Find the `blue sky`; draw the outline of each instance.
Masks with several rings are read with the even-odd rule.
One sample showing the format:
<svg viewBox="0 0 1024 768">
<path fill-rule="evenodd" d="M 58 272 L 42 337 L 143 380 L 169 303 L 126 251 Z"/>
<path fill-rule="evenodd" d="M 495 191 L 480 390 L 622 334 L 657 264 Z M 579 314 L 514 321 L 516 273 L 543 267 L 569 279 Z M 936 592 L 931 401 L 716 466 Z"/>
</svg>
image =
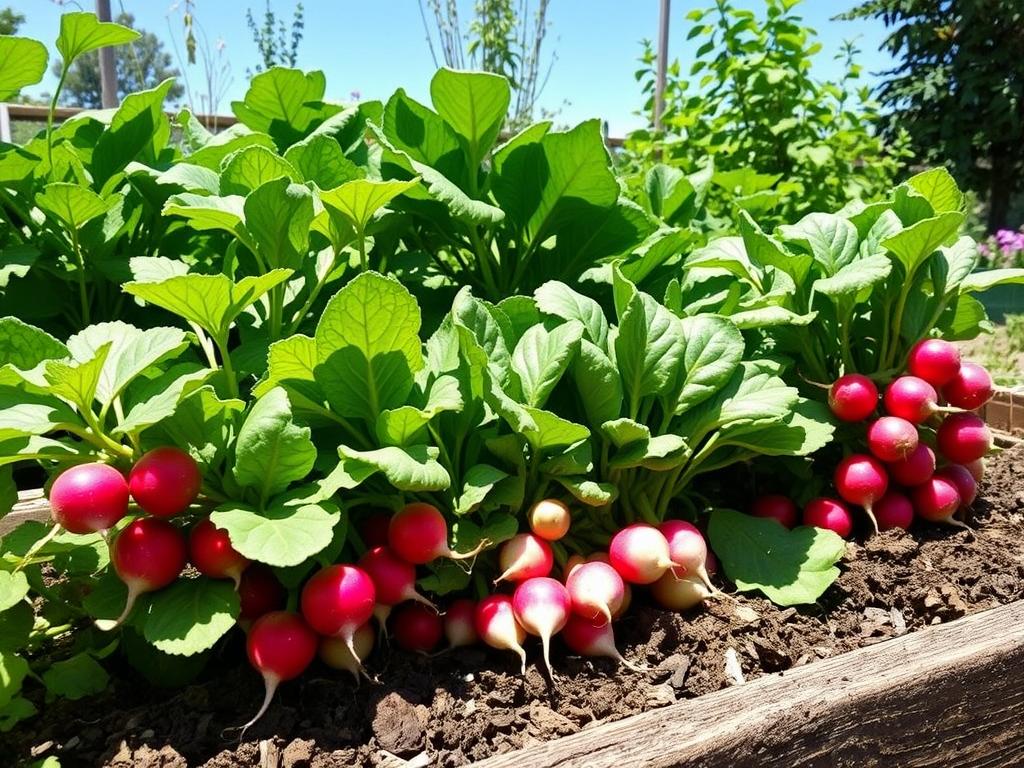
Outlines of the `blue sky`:
<svg viewBox="0 0 1024 768">
<path fill-rule="evenodd" d="M 560 110 L 559 122 L 573 123 L 594 116 L 608 120 L 611 135 L 622 135 L 645 122 L 634 114 L 643 102 L 634 76 L 642 38 L 656 38 L 659 0 L 551 0 L 549 15 L 551 26 L 547 42 L 559 56 L 541 100 L 542 106 Z M 429 81 L 434 68 L 425 40 L 417 0 L 305 0 L 306 30 L 299 52 L 301 68 L 326 71 L 329 98 L 348 99 L 351 91 L 359 91 L 363 98 L 386 98 L 400 85 L 414 97 L 427 102 Z M 815 61 L 815 74 L 822 78 L 838 77 L 842 68 L 832 59 L 842 40 L 855 37 L 863 52 L 861 60 L 870 73 L 886 68 L 891 60 L 878 50 L 886 30 L 874 21 L 832 21 L 831 17 L 851 7 L 856 0 L 806 0 L 798 7 L 806 22 L 817 30 L 824 48 Z M 245 22 L 245 8 L 262 11 L 264 0 L 195 0 L 197 19 L 211 40 L 222 39 L 233 68 L 233 83 L 219 112 L 230 112 L 229 101 L 245 94 L 246 67 L 254 64 L 258 55 Z M 64 1 L 62 6 L 52 0 L 0 0 L 0 6 L 11 5 L 28 18 L 20 33 L 43 40 L 52 48 L 62 10 L 92 10 L 91 0 Z M 181 40 L 181 7 L 170 0 L 111 0 L 115 16 L 122 8 L 136 17 L 136 23 L 168 41 L 173 32 Z M 673 0 L 670 53 L 686 62 L 688 50 L 686 12 L 709 5 L 711 0 Z M 290 19 L 295 0 L 272 0 L 272 7 Z M 762 0 L 733 0 L 738 7 L 763 8 Z M 55 88 L 55 78 L 50 76 L 30 94 Z M 460 0 L 463 21 L 471 16 L 472 1 Z M 201 70 L 192 67 L 193 84 L 202 79 Z"/>
</svg>

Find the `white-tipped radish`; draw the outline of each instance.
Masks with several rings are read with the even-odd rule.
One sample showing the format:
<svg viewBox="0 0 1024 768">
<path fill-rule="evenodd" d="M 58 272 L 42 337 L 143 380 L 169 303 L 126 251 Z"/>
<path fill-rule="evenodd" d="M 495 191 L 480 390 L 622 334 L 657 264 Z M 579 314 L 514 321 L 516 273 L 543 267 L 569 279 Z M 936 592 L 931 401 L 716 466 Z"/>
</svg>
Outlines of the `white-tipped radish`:
<svg viewBox="0 0 1024 768">
<path fill-rule="evenodd" d="M 525 580 L 518 585 L 513 595 L 513 610 L 517 621 L 528 633 L 541 638 L 545 665 L 553 678 L 553 672 L 550 662 L 550 641 L 552 636 L 560 631 L 565 625 L 571 612 L 571 599 L 567 588 L 558 581 L 549 577 L 536 577 Z"/>
<path fill-rule="evenodd" d="M 672 561 L 669 555 L 669 545 L 664 535 L 655 527 L 642 523 L 636 523 L 623 528 L 612 538 L 609 548 L 610 563 L 625 581 L 635 584 L 650 584 L 657 580 L 669 568 L 679 564 Z"/>
<path fill-rule="evenodd" d="M 679 578 L 689 575 L 694 575 L 701 579 L 711 593 L 718 591 L 712 585 L 706 566 L 708 550 L 703 534 L 693 524 L 680 520 L 665 520 L 659 528 L 669 545 L 669 559 L 677 565 L 672 568 L 672 574 Z"/>
<path fill-rule="evenodd" d="M 474 623 L 477 605 L 475 601 L 463 598 L 455 601 L 450 605 L 444 615 L 444 633 L 451 648 L 470 646 L 476 644 L 480 639 Z"/>
<path fill-rule="evenodd" d="M 397 557 L 388 547 L 380 546 L 367 551 L 358 562 L 358 566 L 369 575 L 374 584 L 376 601 L 380 605 L 393 606 L 406 601 L 419 602 L 437 612 L 436 606 L 415 590 L 416 572 L 415 566 Z"/>
<path fill-rule="evenodd" d="M 614 632 L 612 624 L 603 622 L 596 623 L 574 613 L 568 619 L 562 631 L 561 636 L 568 647 L 574 652 L 581 655 L 591 657 L 605 657 L 614 659 L 624 666 L 634 671 L 642 673 L 648 671 L 645 667 L 633 664 L 624 658 L 618 650 L 615 643 Z"/>
<path fill-rule="evenodd" d="M 553 499 L 544 499 L 533 505 L 528 514 L 528 519 L 531 530 L 534 534 L 548 541 L 555 541 L 564 537 L 569 532 L 571 521 L 571 515 L 567 506 L 560 501 Z"/>
<path fill-rule="evenodd" d="M 496 649 L 514 651 L 521 659 L 521 674 L 526 675 L 526 654 L 522 644 L 526 638 L 526 631 L 517 621 L 512 605 L 512 599 L 505 595 L 492 595 L 481 600 L 476 607 L 474 622 L 477 633 L 484 643 Z"/>
<path fill-rule="evenodd" d="M 984 457 L 973 461 L 962 464 L 971 474 L 977 483 L 981 483 L 984 477 L 986 466 Z"/>
<path fill-rule="evenodd" d="M 660 605 L 670 610 L 683 611 L 693 608 L 712 596 L 712 592 L 698 575 L 688 575 L 678 579 L 670 570 L 650 586 L 651 594 Z"/>
<path fill-rule="evenodd" d="M 501 575 L 495 580 L 495 584 L 504 581 L 520 582 L 530 578 L 549 576 L 553 567 L 554 559 L 551 547 L 545 540 L 533 534 L 521 533 L 513 537 L 503 544 L 499 552 L 499 566 L 502 570 Z"/>
<path fill-rule="evenodd" d="M 321 569 L 308 580 L 301 593 L 301 612 L 308 625 L 320 635 L 341 638 L 354 656 L 358 658 L 354 644 L 354 633 L 372 617 L 375 605 L 375 586 L 369 575 L 360 568 L 349 565 L 333 565 Z"/>
<path fill-rule="evenodd" d="M 471 551 L 464 553 L 458 553 L 451 550 L 448 544 L 448 527 L 443 515 L 436 507 L 425 503 L 411 503 L 391 517 L 388 529 L 388 542 L 392 551 L 405 561 L 414 565 L 428 563 L 439 558 L 459 560 L 473 557 L 491 543 L 485 539 Z"/>
<path fill-rule="evenodd" d="M 625 594 L 625 584 L 618 572 L 611 565 L 598 561 L 582 563 L 571 572 L 566 582 L 566 587 L 570 596 L 573 612 L 578 614 L 589 620 L 611 622 L 614 615 L 620 611 Z"/>
<path fill-rule="evenodd" d="M 254 717 L 242 727 L 241 734 L 259 720 L 268 708 L 278 686 L 281 682 L 296 678 L 309 666 L 317 652 L 317 637 L 298 614 L 282 611 L 267 613 L 254 623 L 247 638 L 247 652 L 251 665 L 264 677 L 265 695 L 261 706 Z"/>
<path fill-rule="evenodd" d="M 568 578 L 577 567 L 588 561 L 582 555 L 574 554 L 569 556 L 563 569 L 562 570 L 562 578 L 563 582 L 567 582 Z"/>
<path fill-rule="evenodd" d="M 335 669 L 349 672 L 354 678 L 357 685 L 360 681 L 360 675 L 365 673 L 363 664 L 372 652 L 375 640 L 375 632 L 371 624 L 367 623 L 361 626 L 353 633 L 351 650 L 344 639 L 336 637 L 325 637 L 320 639 L 319 648 L 319 656 L 326 665 Z"/>
</svg>

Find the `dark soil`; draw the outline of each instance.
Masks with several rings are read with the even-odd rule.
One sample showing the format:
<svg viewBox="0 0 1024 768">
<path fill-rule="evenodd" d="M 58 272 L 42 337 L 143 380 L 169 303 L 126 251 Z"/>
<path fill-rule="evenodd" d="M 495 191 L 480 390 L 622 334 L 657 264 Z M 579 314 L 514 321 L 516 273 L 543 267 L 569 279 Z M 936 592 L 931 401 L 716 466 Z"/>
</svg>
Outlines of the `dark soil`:
<svg viewBox="0 0 1024 768">
<path fill-rule="evenodd" d="M 521 678 L 514 654 L 474 648 L 429 659 L 397 651 L 377 652 L 369 667 L 384 683 L 355 686 L 350 678 L 320 667 L 282 688 L 267 714 L 239 745 L 236 731 L 225 731 L 249 719 L 263 695 L 259 677 L 240 661 L 241 645 L 227 647 L 204 681 L 176 692 L 156 691 L 132 676 L 124 676 L 108 694 L 87 701 L 49 705 L 41 717 L 0 740 L 0 764 L 57 754 L 63 766 L 92 765 L 151 768 L 257 766 L 296 768 L 360 765 L 458 765 L 717 690 L 746 679 L 808 663 L 1024 597 L 1024 445 L 993 459 L 972 523 L 974 532 L 925 525 L 910 532 L 890 532 L 848 546 L 841 577 L 817 606 L 781 609 L 760 598 L 712 601 L 703 609 L 682 615 L 664 612 L 638 601 L 627 619 L 617 625 L 619 644 L 628 659 L 651 666 L 650 674 L 636 674 L 605 660 L 585 660 L 555 649 L 556 686 L 538 670 L 539 648 L 532 647 L 528 674 Z"/>
</svg>

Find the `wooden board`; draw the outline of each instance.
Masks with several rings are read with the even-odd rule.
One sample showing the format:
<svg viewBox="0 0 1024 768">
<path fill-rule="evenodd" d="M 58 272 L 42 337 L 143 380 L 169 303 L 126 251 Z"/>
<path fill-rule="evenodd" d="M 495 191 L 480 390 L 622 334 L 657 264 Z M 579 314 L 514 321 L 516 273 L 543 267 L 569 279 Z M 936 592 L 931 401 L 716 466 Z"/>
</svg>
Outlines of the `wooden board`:
<svg viewBox="0 0 1024 768">
<path fill-rule="evenodd" d="M 968 768 L 1024 767 L 1024 600 L 1004 606 L 782 673 L 766 676 L 737 687 L 587 729 L 576 734 L 476 763 L 479 768 L 627 768 L 631 766 L 706 768 Z"/>
<path fill-rule="evenodd" d="M 19 491 L 19 500 L 8 514 L 0 518 L 0 536 L 4 535 L 22 523 L 31 520 L 46 522 L 50 517 L 50 510 L 48 502 L 43 496 L 42 489 Z"/>
</svg>

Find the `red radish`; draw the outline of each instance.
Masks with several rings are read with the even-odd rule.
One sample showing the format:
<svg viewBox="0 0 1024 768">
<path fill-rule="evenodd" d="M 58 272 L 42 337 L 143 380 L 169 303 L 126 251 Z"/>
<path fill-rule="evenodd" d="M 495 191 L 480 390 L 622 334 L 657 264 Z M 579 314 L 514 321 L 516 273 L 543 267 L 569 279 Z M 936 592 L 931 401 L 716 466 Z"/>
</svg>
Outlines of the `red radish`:
<svg viewBox="0 0 1024 768">
<path fill-rule="evenodd" d="M 852 515 L 847 507 L 841 501 L 829 498 L 820 497 L 810 500 L 803 509 L 803 524 L 833 531 L 843 538 L 847 538 L 852 531 L 853 527 Z"/>
<path fill-rule="evenodd" d="M 926 483 L 913 489 L 912 498 L 915 510 L 920 517 L 931 522 L 943 523 L 959 527 L 968 528 L 964 523 L 954 519 L 954 515 L 961 505 L 961 499 L 956 486 L 951 480 L 935 475 Z"/>
<path fill-rule="evenodd" d="M 854 373 L 845 375 L 836 380 L 829 389 L 828 404 L 834 415 L 842 421 L 855 422 L 864 420 L 873 414 L 876 408 L 878 399 L 878 391 L 873 381 L 866 376 Z"/>
<path fill-rule="evenodd" d="M 454 648 L 475 645 L 480 639 L 474 624 L 474 619 L 476 611 L 476 602 L 472 600 L 463 598 L 455 601 L 450 605 L 444 615 L 444 632 L 450 647 Z"/>
<path fill-rule="evenodd" d="M 235 550 L 232 545 L 227 531 L 217 528 L 209 518 L 205 518 L 192 527 L 189 538 L 189 560 L 203 575 L 217 579 L 232 579 L 238 587 L 240 578 L 250 561 Z"/>
<path fill-rule="evenodd" d="M 966 464 L 981 458 L 991 449 L 992 435 L 986 423 L 974 413 L 953 413 L 944 419 L 937 432 L 937 442 L 939 450 L 949 461 L 959 464 Z"/>
<path fill-rule="evenodd" d="M 576 554 L 569 556 L 569 557 L 562 571 L 563 577 L 563 582 L 567 581 L 572 572 L 580 565 L 588 561 L 583 556 Z"/>
<path fill-rule="evenodd" d="M 371 624 L 367 623 L 360 626 L 353 635 L 353 651 L 343 639 L 335 637 L 324 637 L 319 640 L 319 656 L 326 665 L 336 669 L 350 672 L 355 679 L 357 686 L 360 681 L 360 674 L 366 675 L 362 665 L 372 652 L 375 640 L 375 632 Z"/>
<path fill-rule="evenodd" d="M 876 533 L 879 529 L 872 510 L 872 505 L 885 494 L 888 487 L 888 476 L 883 465 L 875 458 L 862 454 L 854 454 L 844 459 L 837 467 L 834 474 L 834 483 L 840 495 L 845 501 L 863 507 L 868 514 Z"/>
<path fill-rule="evenodd" d="M 407 650 L 428 653 L 434 650 L 439 643 L 444 632 L 443 621 L 435 610 L 422 604 L 413 602 L 401 605 L 392 615 L 392 632 L 398 645 Z"/>
<path fill-rule="evenodd" d="M 176 579 L 186 565 L 187 551 L 185 539 L 180 530 L 168 522 L 153 518 L 142 518 L 129 523 L 115 538 L 110 551 L 111 562 L 116 573 L 129 589 L 123 613 L 115 621 L 101 620 L 96 621 L 97 627 L 105 631 L 119 626 L 129 615 L 138 597 L 142 594 L 166 587 Z"/>
<path fill-rule="evenodd" d="M 980 458 L 962 465 L 971 473 L 977 483 L 980 483 L 983 479 L 985 471 L 985 458 Z"/>
<path fill-rule="evenodd" d="M 519 624 L 529 633 L 541 637 L 544 661 L 550 675 L 554 676 L 550 661 L 550 638 L 564 627 L 571 613 L 571 599 L 567 588 L 555 579 L 547 577 L 538 577 L 525 580 L 516 587 L 512 601 L 514 615 Z"/>
<path fill-rule="evenodd" d="M 953 483 L 956 487 L 963 507 L 971 507 L 977 496 L 977 482 L 969 469 L 961 465 L 951 464 L 939 470 L 936 474 Z"/>
<path fill-rule="evenodd" d="M 53 521 L 75 535 L 106 531 L 111 528 L 127 514 L 129 499 L 128 485 L 123 474 L 110 465 L 99 463 L 89 463 L 71 467 L 63 472 L 54 480 L 48 495 Z"/>
<path fill-rule="evenodd" d="M 547 499 L 537 502 L 530 510 L 528 516 L 530 528 L 534 534 L 548 541 L 555 541 L 561 539 L 568 533 L 571 522 L 571 515 L 567 506 L 560 501 L 553 499 Z"/>
<path fill-rule="evenodd" d="M 897 491 L 890 490 L 874 504 L 873 510 L 878 523 L 879 529 L 883 531 L 895 528 L 908 529 L 913 522 L 914 510 L 912 503 L 905 495 Z"/>
<path fill-rule="evenodd" d="M 385 513 L 378 513 L 368 517 L 362 521 L 359 527 L 359 531 L 366 549 L 371 549 L 382 546 L 388 545 L 388 535 L 391 516 Z"/>
<path fill-rule="evenodd" d="M 401 559 L 385 546 L 378 546 L 366 552 L 357 565 L 371 577 L 375 588 L 376 601 L 379 605 L 392 606 L 408 600 L 422 603 L 437 612 L 436 608 L 428 599 L 417 592 L 415 588 L 416 575 L 415 566 Z"/>
<path fill-rule="evenodd" d="M 620 530 L 611 540 L 609 550 L 610 563 L 625 581 L 636 584 L 650 584 L 657 580 L 668 568 L 681 565 L 672 561 L 669 554 L 669 545 L 663 533 L 653 526 L 642 523 L 634 523 Z"/>
<path fill-rule="evenodd" d="M 526 654 L 522 645 L 526 637 L 526 631 L 518 622 L 514 613 L 511 598 L 506 595 L 491 595 L 478 602 L 474 619 L 474 624 L 478 635 L 487 645 L 500 650 L 512 650 L 519 655 L 521 662 L 521 674 L 526 675 Z"/>
<path fill-rule="evenodd" d="M 936 387 L 942 387 L 951 381 L 957 376 L 961 364 L 959 350 L 953 343 L 939 339 L 926 339 L 917 343 L 910 351 L 907 366 L 910 373 L 926 381 Z"/>
<path fill-rule="evenodd" d="M 886 390 L 884 397 L 884 405 L 886 412 L 892 416 L 901 418 L 915 424 L 920 424 L 941 410 L 938 405 L 938 396 L 934 387 L 924 379 L 913 376 L 901 376 L 893 381 Z"/>
<path fill-rule="evenodd" d="M 265 695 L 262 705 L 254 717 L 242 727 L 242 734 L 261 718 L 267 709 L 279 684 L 297 677 L 310 665 L 317 651 L 317 636 L 296 613 L 277 611 L 265 615 L 254 623 L 247 640 L 247 650 L 250 663 L 262 675 L 265 686 Z"/>
<path fill-rule="evenodd" d="M 988 371 L 981 365 L 971 362 L 963 362 L 956 377 L 943 387 L 943 394 L 948 403 L 952 406 L 969 410 L 975 410 L 989 401 L 994 393 L 994 383 Z"/>
<path fill-rule="evenodd" d="M 239 622 L 253 621 L 270 612 L 282 609 L 286 604 L 287 592 L 270 567 L 259 563 L 253 563 L 243 571 L 237 589 L 240 600 Z"/>
<path fill-rule="evenodd" d="M 503 544 L 499 552 L 499 566 L 502 570 L 501 575 L 495 580 L 495 584 L 504 581 L 520 582 L 530 578 L 548 576 L 553 568 L 554 559 L 552 550 L 547 541 L 533 534 L 520 533 Z"/>
<path fill-rule="evenodd" d="M 874 421 L 869 427 L 867 437 L 869 448 L 872 454 L 883 461 L 892 462 L 903 460 L 917 448 L 919 441 L 917 429 L 912 423 L 902 418 L 894 416 L 884 416 Z"/>
<path fill-rule="evenodd" d="M 307 623 L 320 635 L 338 637 L 344 641 L 353 655 L 357 656 L 353 643 L 354 632 L 369 620 L 373 614 L 375 599 L 374 583 L 368 574 L 360 568 L 349 565 L 333 565 L 321 569 L 306 582 L 301 594 L 301 611 Z"/>
<path fill-rule="evenodd" d="M 774 519 L 787 528 L 792 528 L 797 524 L 799 511 L 795 503 L 789 498 L 783 495 L 775 494 L 766 494 L 755 499 L 750 512 L 757 517 Z"/>
<path fill-rule="evenodd" d="M 715 592 L 706 569 L 706 561 L 708 550 L 703 534 L 693 524 L 680 520 L 666 520 L 659 527 L 660 532 L 664 535 L 669 546 L 669 558 L 676 565 L 671 570 L 678 579 L 688 575 L 695 575 L 701 579 L 711 592 Z"/>
<path fill-rule="evenodd" d="M 189 454 L 175 447 L 166 446 L 150 450 L 138 460 L 130 471 L 128 482 L 132 498 L 145 512 L 158 517 L 169 517 L 181 513 L 195 501 L 201 489 L 202 477 L 198 464 Z"/>
<path fill-rule="evenodd" d="M 909 487 L 919 485 L 927 481 L 934 473 L 936 465 L 935 455 L 931 448 L 925 444 L 919 442 L 917 448 L 902 460 L 889 463 L 887 467 L 891 478 L 901 485 Z"/>
<path fill-rule="evenodd" d="M 636 672 L 645 672 L 646 668 L 629 663 L 618 650 L 615 644 L 614 633 L 612 625 L 603 621 L 596 623 L 588 620 L 578 615 L 574 614 L 569 617 L 561 634 L 567 646 L 574 652 L 583 656 L 596 657 L 606 657 L 614 659 L 624 666 Z"/>
<path fill-rule="evenodd" d="M 692 575 L 677 579 L 672 572 L 667 572 L 657 581 L 651 585 L 651 594 L 660 605 L 670 610 L 683 611 L 693 608 L 712 596 L 712 592 L 707 587 L 700 578 Z"/>
<path fill-rule="evenodd" d="M 570 596 L 572 611 L 592 621 L 601 619 L 610 622 L 621 607 L 625 591 L 625 585 L 620 575 L 611 565 L 595 561 L 581 564 L 571 572 L 566 582 L 566 587 Z"/>
<path fill-rule="evenodd" d="M 425 503 L 411 503 L 391 517 L 388 530 L 388 545 L 401 558 L 412 564 L 425 564 L 438 558 L 459 559 L 467 559 L 475 556 L 491 542 L 482 540 L 473 550 L 465 553 L 455 553 L 448 547 L 448 527 L 443 515 L 436 507 Z"/>
<path fill-rule="evenodd" d="M 709 576 L 713 576 L 717 573 L 718 567 L 718 562 L 714 553 L 709 548 L 705 562 L 705 566 Z"/>
</svg>

